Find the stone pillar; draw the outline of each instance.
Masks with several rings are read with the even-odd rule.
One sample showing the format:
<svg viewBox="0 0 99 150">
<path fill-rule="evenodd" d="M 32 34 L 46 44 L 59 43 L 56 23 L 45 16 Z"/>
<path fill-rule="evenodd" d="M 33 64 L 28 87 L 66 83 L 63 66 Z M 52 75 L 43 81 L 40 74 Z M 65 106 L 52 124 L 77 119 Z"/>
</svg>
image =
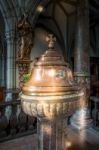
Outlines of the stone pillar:
<svg viewBox="0 0 99 150">
<path fill-rule="evenodd" d="M 89 51 L 90 50 L 89 35 L 89 7 L 88 0 L 78 0 L 77 7 L 77 16 L 76 14 L 77 20 L 76 30 L 75 39 L 74 57 L 74 72 L 75 78 L 78 83 L 81 87 L 84 92 L 84 96 L 82 100 L 83 101 L 82 106 L 83 104 L 83 108 L 81 108 L 81 111 L 77 111 L 75 115 L 71 118 L 71 124 L 77 128 L 81 129 L 88 125 L 90 121 L 89 120 L 90 117 L 88 109 L 87 110 L 88 104 L 88 100 L 90 93 L 90 64 L 89 66 L 90 60 L 89 61 L 90 56 Z M 83 118 L 81 117 L 82 115 L 83 117 Z"/>
<path fill-rule="evenodd" d="M 74 73 L 76 81 L 79 83 L 82 88 L 83 92 L 84 90 L 85 96 L 89 96 L 90 94 L 90 62 L 89 58 L 90 60 L 90 55 L 89 51 L 90 49 L 89 32 L 89 13 L 88 0 L 78 0 L 77 11 L 77 27 L 75 37 L 75 42 L 74 59 Z M 87 102 L 87 100 L 85 103 L 86 106 Z"/>
<path fill-rule="evenodd" d="M 89 15 L 88 0 L 78 0 L 77 11 L 77 18 L 76 16 L 77 22 L 76 28 L 75 39 L 75 44 L 74 59 L 74 68 L 75 74 L 76 76 L 80 74 L 89 75 L 89 47 L 90 49 L 89 44 L 90 44 L 89 41 Z"/>
<path fill-rule="evenodd" d="M 16 87 L 16 66 L 15 62 L 16 54 L 15 52 L 16 48 L 16 42 L 15 29 L 14 27 L 8 28 L 7 28 L 8 26 L 6 25 L 6 30 L 5 34 L 7 46 L 6 49 L 7 49 L 6 52 L 7 50 L 6 55 L 7 55 L 6 58 L 7 59 L 6 62 L 6 88 L 5 101 L 9 101 L 14 100 L 13 97 L 13 92 L 16 90 L 14 90 Z M 10 116 L 12 111 L 11 110 L 11 106 L 8 106 L 5 110 L 5 114 L 7 117 L 8 119 L 9 117 Z"/>
<path fill-rule="evenodd" d="M 67 125 L 66 118 L 62 118 L 62 116 L 60 117 L 55 119 L 55 118 L 51 120 L 49 120 L 46 118 L 42 118 L 38 119 L 37 125 L 37 129 L 38 143 L 38 150 L 67 150 L 66 146 L 67 134 Z"/>
<path fill-rule="evenodd" d="M 7 49 L 7 53 L 6 68 L 6 89 L 7 93 L 6 96 L 6 100 L 11 99 L 12 99 L 12 93 L 8 91 L 15 88 L 16 88 L 16 71 L 15 56 L 16 58 L 15 53 L 15 49 L 16 45 L 15 40 L 16 42 L 15 35 L 15 31 L 14 29 L 12 30 L 6 31 L 5 35 L 6 37 Z"/>
</svg>

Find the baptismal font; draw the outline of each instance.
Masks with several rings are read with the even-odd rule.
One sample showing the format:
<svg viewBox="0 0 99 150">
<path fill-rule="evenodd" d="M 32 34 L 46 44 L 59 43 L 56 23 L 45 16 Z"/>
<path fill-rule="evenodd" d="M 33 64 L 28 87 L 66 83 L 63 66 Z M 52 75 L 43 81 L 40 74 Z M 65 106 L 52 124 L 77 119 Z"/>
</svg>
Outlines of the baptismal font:
<svg viewBox="0 0 99 150">
<path fill-rule="evenodd" d="M 48 43 L 48 49 L 38 60 L 34 65 L 31 73 L 29 81 L 24 84 L 22 88 L 22 93 L 20 94 L 22 107 L 24 112 L 29 115 L 37 117 L 37 135 L 38 145 L 37 149 L 40 150 L 66 150 L 67 130 L 67 120 L 68 116 L 71 116 L 75 110 L 79 107 L 80 103 L 81 97 L 83 97 L 83 93 L 75 82 L 73 78 L 72 71 L 64 60 L 63 56 L 57 53 L 56 49 L 54 48 L 54 44 L 56 40 L 56 39 L 53 35 L 49 35 L 46 39 Z"/>
</svg>

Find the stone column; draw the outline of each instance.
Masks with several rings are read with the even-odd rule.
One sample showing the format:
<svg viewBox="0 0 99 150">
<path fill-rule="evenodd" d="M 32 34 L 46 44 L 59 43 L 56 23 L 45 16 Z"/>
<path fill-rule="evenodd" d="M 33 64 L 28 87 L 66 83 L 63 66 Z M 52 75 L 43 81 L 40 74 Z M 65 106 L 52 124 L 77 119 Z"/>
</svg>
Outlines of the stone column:
<svg viewBox="0 0 99 150">
<path fill-rule="evenodd" d="M 16 44 L 15 29 L 14 27 L 9 28 L 8 29 L 6 25 L 6 30 L 5 34 L 7 46 L 6 49 L 7 49 L 6 52 L 7 50 L 6 55 L 7 55 L 6 58 L 7 59 L 6 62 L 6 88 L 5 101 L 9 101 L 14 100 L 13 97 L 13 92 L 15 92 L 15 90 L 14 90 L 16 87 L 16 66 L 15 62 L 16 54 L 15 55 Z M 11 112 L 11 108 L 12 107 L 8 106 L 5 111 L 5 115 L 6 115 L 8 119 L 10 115 L 12 111 Z"/>
<path fill-rule="evenodd" d="M 66 142 L 65 142 L 67 139 L 67 127 L 66 118 L 58 117 L 60 118 L 56 118 L 55 120 L 55 118 L 51 120 L 49 120 L 46 118 L 42 118 L 38 119 L 37 126 L 37 131 L 38 135 L 37 133 L 38 139 L 38 150 L 67 150 L 66 146 Z"/>
<path fill-rule="evenodd" d="M 77 128 L 81 129 L 89 125 L 90 119 L 89 119 L 90 117 L 88 109 L 87 110 L 88 104 L 88 100 L 90 93 L 90 64 L 89 66 L 90 60 L 89 61 L 90 56 L 89 51 L 90 50 L 89 35 L 89 7 L 88 0 L 78 0 L 77 5 L 77 13 L 76 15 L 77 19 L 75 39 L 74 57 L 74 72 L 75 78 L 78 83 L 81 87 L 82 91 L 84 91 L 84 96 L 82 100 L 82 106 L 81 111 L 77 111 L 73 117 L 71 119 L 71 124 Z"/>
<path fill-rule="evenodd" d="M 12 99 L 12 92 L 11 94 L 10 90 L 16 88 L 16 71 L 15 56 L 15 47 L 16 45 L 15 40 L 16 42 L 15 35 L 15 31 L 14 29 L 12 30 L 6 31 L 5 36 L 6 36 L 7 48 L 7 53 L 6 68 L 6 89 L 7 93 L 6 96 L 6 100 L 11 99 Z"/>
</svg>

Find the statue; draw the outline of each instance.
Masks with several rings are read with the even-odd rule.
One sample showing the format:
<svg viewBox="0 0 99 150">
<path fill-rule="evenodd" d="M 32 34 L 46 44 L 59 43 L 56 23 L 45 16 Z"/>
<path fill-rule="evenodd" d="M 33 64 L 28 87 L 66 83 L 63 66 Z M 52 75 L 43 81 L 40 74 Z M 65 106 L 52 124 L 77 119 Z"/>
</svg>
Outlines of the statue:
<svg viewBox="0 0 99 150">
<path fill-rule="evenodd" d="M 27 16 L 25 15 L 23 15 L 22 19 L 19 21 L 17 25 L 18 33 L 19 37 L 18 35 L 18 49 L 17 58 L 23 60 L 29 59 L 27 60 L 29 60 L 32 47 L 33 47 L 34 34 L 33 29 L 27 19 Z"/>
</svg>

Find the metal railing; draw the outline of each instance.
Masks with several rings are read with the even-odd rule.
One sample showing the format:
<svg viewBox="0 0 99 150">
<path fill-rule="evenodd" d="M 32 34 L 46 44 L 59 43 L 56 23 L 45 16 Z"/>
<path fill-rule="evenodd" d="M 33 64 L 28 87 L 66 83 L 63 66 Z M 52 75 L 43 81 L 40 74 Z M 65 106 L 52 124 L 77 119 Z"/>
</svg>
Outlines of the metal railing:
<svg viewBox="0 0 99 150">
<path fill-rule="evenodd" d="M 11 100 L 13 101 L 1 102 L 0 105 L 0 142 L 2 142 L 8 140 L 9 140 L 23 136 L 35 133 L 36 131 L 36 120 L 35 116 L 34 118 L 27 115 L 22 111 L 20 100 Z"/>
</svg>

